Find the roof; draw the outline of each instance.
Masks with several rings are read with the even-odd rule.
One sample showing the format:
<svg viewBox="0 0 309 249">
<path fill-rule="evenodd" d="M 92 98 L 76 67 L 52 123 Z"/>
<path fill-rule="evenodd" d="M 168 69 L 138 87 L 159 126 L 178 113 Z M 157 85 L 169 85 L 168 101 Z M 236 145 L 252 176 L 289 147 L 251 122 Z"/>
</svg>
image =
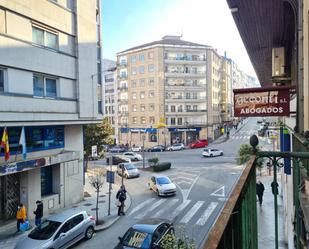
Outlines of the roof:
<svg viewBox="0 0 309 249">
<path fill-rule="evenodd" d="M 132 226 L 132 228 L 141 232 L 145 232 L 151 234 L 154 232 L 157 227 L 163 223 L 169 223 L 170 225 L 170 221 L 162 219 L 145 219 L 140 221 L 139 222 L 139 223 Z"/>
<path fill-rule="evenodd" d="M 128 52 L 134 50 L 145 48 L 157 45 L 166 45 L 183 46 L 194 47 L 198 46 L 199 47 L 210 48 L 212 47 L 207 45 L 181 40 L 180 38 L 182 37 L 172 36 L 166 36 L 161 39 L 162 40 L 155 41 L 141 45 L 119 52 L 119 53 L 123 53 Z"/>
<path fill-rule="evenodd" d="M 68 210 L 67 210 L 58 214 L 53 215 L 49 217 L 48 216 L 48 220 L 56 221 L 61 222 L 63 222 L 69 218 L 80 213 L 82 213 L 86 211 L 82 211 L 77 209 L 70 209 Z"/>
</svg>

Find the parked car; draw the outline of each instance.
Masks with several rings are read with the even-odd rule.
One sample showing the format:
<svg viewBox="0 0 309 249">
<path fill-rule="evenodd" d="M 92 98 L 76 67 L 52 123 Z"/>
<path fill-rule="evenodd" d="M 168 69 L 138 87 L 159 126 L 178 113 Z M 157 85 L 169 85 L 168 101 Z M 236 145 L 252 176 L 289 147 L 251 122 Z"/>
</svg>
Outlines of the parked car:
<svg viewBox="0 0 309 249">
<path fill-rule="evenodd" d="M 113 155 L 112 158 L 112 165 L 118 165 L 120 163 L 131 163 L 131 159 L 126 157 L 122 155 Z M 111 157 L 107 157 L 106 159 L 106 163 L 109 164 L 109 158 Z"/>
<path fill-rule="evenodd" d="M 134 164 L 130 163 L 119 163 L 117 167 L 117 171 L 118 175 L 123 176 L 128 179 L 128 178 L 139 177 L 140 174 L 138 169 L 136 168 Z"/>
<path fill-rule="evenodd" d="M 268 127 L 267 125 L 261 125 L 258 130 L 258 136 L 262 136 L 262 138 L 265 134 Z"/>
<path fill-rule="evenodd" d="M 168 151 L 172 151 L 183 150 L 185 149 L 185 147 L 183 143 L 176 143 L 172 145 L 167 148 Z"/>
<path fill-rule="evenodd" d="M 42 221 L 41 225 L 36 227 L 26 236 L 21 237 L 15 246 L 15 249 L 47 249 L 54 248 L 52 249 L 68 248 L 80 240 L 84 238 L 91 239 L 94 233 L 95 223 L 95 218 L 87 214 L 86 211 L 74 210 L 70 209 L 62 213 L 51 216 L 47 219 Z"/>
<path fill-rule="evenodd" d="M 108 152 L 113 153 L 122 153 L 127 151 L 128 150 L 124 147 L 116 146 L 113 147 L 108 150 Z"/>
<path fill-rule="evenodd" d="M 171 181 L 169 177 L 163 175 L 160 175 L 156 176 L 152 176 L 148 184 L 149 188 L 155 192 L 156 192 L 158 196 L 166 196 L 175 195 L 176 193 L 176 185 Z"/>
<path fill-rule="evenodd" d="M 196 148 L 203 148 L 207 146 L 208 146 L 208 140 L 205 139 L 201 140 L 203 139 L 196 141 L 189 144 L 189 148 L 193 149 Z"/>
<path fill-rule="evenodd" d="M 143 157 L 141 155 L 134 152 L 124 152 L 123 155 L 126 156 L 126 157 L 131 159 L 131 161 L 139 161 L 143 160 Z"/>
<path fill-rule="evenodd" d="M 119 237 L 120 242 L 118 244 L 114 249 L 131 249 L 135 248 L 146 249 L 159 249 L 164 248 L 164 240 L 166 244 L 167 237 L 168 238 L 174 237 L 168 235 L 174 235 L 174 228 L 172 223 L 166 220 L 160 219 L 145 219 L 129 228 L 123 237 Z"/>
<path fill-rule="evenodd" d="M 140 146 L 135 146 L 131 148 L 131 151 L 135 152 L 139 152 L 142 151 L 142 147 Z"/>
<path fill-rule="evenodd" d="M 157 145 L 155 146 L 154 146 L 150 148 L 147 149 L 148 152 L 162 152 L 166 150 L 165 146 L 161 145 Z"/>
<path fill-rule="evenodd" d="M 221 150 L 210 148 L 205 148 L 203 151 L 202 155 L 205 157 L 223 156 L 221 155 L 223 155 L 223 151 Z"/>
</svg>

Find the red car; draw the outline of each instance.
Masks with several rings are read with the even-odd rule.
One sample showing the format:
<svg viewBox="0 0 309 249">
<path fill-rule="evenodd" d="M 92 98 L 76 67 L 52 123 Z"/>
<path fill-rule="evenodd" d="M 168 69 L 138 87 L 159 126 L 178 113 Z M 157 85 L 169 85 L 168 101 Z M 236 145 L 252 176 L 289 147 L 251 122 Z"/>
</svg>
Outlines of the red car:
<svg viewBox="0 0 309 249">
<path fill-rule="evenodd" d="M 189 146 L 191 149 L 198 148 L 203 148 L 207 146 L 208 146 L 208 141 L 205 139 L 201 140 L 199 140 L 191 143 Z"/>
</svg>

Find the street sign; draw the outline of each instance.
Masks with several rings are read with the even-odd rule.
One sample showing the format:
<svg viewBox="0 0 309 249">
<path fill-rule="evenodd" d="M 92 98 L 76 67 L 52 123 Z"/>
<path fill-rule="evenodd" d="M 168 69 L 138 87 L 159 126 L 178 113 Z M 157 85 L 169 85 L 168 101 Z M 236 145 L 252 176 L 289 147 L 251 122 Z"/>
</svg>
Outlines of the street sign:
<svg viewBox="0 0 309 249">
<path fill-rule="evenodd" d="M 97 145 L 94 145 L 91 147 L 92 151 L 92 157 L 97 157 Z"/>
<path fill-rule="evenodd" d="M 106 182 L 110 183 L 114 183 L 115 181 L 115 172 L 111 171 L 107 171 L 106 178 Z"/>
</svg>

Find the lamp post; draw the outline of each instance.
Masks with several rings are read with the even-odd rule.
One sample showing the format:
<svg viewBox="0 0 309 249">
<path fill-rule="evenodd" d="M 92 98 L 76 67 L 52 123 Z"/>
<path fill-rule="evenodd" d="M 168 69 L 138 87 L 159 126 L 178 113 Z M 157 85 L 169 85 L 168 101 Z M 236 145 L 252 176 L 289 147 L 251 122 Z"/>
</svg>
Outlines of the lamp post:
<svg viewBox="0 0 309 249">
<path fill-rule="evenodd" d="M 145 132 L 142 136 L 142 148 L 143 152 L 142 150 L 143 160 L 143 168 L 145 168 L 145 138 L 146 140 Z"/>
</svg>

